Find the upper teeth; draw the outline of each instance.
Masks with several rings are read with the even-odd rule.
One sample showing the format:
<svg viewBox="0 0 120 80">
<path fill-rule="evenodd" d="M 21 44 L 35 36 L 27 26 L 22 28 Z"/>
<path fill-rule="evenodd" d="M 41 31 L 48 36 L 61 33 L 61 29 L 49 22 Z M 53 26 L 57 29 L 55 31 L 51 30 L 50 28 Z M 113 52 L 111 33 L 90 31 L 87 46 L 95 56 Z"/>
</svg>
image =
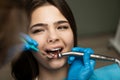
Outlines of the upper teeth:
<svg viewBox="0 0 120 80">
<path fill-rule="evenodd" d="M 56 49 L 51 49 L 51 51 L 56 51 L 61 49 L 59 48 L 54 48 Z"/>
</svg>

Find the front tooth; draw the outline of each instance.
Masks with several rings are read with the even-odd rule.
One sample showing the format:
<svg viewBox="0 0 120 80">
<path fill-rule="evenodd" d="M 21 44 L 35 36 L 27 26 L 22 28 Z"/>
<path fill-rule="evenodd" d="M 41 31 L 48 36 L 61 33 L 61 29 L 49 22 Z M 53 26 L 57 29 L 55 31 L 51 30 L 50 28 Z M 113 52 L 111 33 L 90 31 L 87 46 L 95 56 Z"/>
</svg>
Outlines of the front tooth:
<svg viewBox="0 0 120 80">
<path fill-rule="evenodd" d="M 55 49 L 51 49 L 51 51 L 61 50 L 59 49 L 61 48 L 57 48 Z"/>
</svg>

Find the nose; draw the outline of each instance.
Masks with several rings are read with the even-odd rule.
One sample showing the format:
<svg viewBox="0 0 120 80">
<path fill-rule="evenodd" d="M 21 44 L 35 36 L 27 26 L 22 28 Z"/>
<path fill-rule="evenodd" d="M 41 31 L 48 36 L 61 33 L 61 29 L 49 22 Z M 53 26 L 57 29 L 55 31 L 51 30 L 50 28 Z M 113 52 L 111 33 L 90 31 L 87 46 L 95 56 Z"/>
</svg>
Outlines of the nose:
<svg viewBox="0 0 120 80">
<path fill-rule="evenodd" d="M 55 43 L 59 41 L 59 35 L 54 31 L 50 31 L 48 35 L 48 43 Z"/>
</svg>

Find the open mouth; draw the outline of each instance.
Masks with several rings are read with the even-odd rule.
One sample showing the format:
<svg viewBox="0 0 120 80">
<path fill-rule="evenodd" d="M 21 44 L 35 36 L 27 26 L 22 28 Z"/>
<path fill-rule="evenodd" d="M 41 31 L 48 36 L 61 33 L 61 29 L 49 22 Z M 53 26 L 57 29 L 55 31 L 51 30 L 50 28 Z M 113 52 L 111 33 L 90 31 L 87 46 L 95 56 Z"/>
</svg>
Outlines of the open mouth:
<svg viewBox="0 0 120 80">
<path fill-rule="evenodd" d="M 47 57 L 51 59 L 53 58 L 57 58 L 59 53 L 62 52 L 63 48 L 55 48 L 53 49 L 47 49 L 46 52 L 48 54 Z"/>
</svg>

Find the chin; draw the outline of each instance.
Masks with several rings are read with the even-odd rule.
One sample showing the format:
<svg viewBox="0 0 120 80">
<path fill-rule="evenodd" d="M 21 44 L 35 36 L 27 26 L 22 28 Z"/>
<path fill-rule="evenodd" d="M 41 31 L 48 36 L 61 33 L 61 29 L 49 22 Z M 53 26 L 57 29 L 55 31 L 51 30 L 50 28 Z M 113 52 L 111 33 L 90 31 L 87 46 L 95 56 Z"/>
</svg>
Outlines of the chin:
<svg viewBox="0 0 120 80">
<path fill-rule="evenodd" d="M 50 64 L 49 64 L 52 69 L 58 69 L 63 67 L 63 65 L 64 67 L 66 63 L 66 59 L 64 58 L 60 59 L 54 59 L 50 61 Z"/>
</svg>

